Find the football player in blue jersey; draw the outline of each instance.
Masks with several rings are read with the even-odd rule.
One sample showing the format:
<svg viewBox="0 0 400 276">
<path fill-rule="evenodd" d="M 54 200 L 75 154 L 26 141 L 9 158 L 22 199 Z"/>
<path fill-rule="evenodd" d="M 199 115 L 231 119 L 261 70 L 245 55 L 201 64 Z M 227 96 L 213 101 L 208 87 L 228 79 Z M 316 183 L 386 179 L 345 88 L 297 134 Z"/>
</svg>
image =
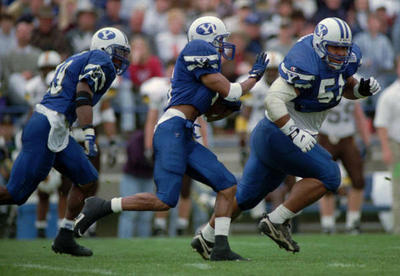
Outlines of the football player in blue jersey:
<svg viewBox="0 0 400 276">
<path fill-rule="evenodd" d="M 361 63 L 361 53 L 359 47 L 352 42 L 352 33 L 347 23 L 338 18 L 326 18 L 317 24 L 314 33 L 302 37 L 292 48 L 279 66 L 280 77 L 273 82 L 265 98 L 266 117 L 259 122 L 253 131 L 250 140 L 250 156 L 245 166 L 242 178 L 238 184 L 233 213 L 233 218 L 242 211 L 253 208 L 269 193 L 276 189 L 288 174 L 303 178 L 295 183 L 287 199 L 269 214 L 265 214 L 258 224 L 260 231 L 267 235 L 281 247 L 292 252 L 297 252 L 301 249 L 291 237 L 289 221 L 305 207 L 316 201 L 329 191 L 335 191 L 339 187 L 341 178 L 338 166 L 330 154 L 317 143 L 315 137 L 330 108 L 336 106 L 343 97 L 350 99 L 358 99 L 374 95 L 380 91 L 380 84 L 372 77 L 358 81 L 353 77 Z M 206 239 L 207 231 L 203 232 L 202 240 Z"/>
<path fill-rule="evenodd" d="M 136 211 L 150 210 L 155 211 L 163 211 L 176 206 L 182 184 L 182 178 L 185 173 L 191 177 L 208 185 L 217 192 L 215 211 L 210 223 L 215 230 L 215 244 L 210 256 L 210 251 L 206 257 L 216 261 L 223 260 L 243 260 L 241 256 L 231 251 L 227 238 L 231 219 L 231 214 L 236 188 L 236 182 L 235 178 L 216 157 L 212 152 L 193 139 L 194 122 L 197 117 L 207 112 L 214 98 L 221 97 L 227 102 L 237 102 L 241 95 L 248 92 L 264 74 L 268 61 L 266 53 L 260 53 L 249 73 L 249 78 L 241 83 L 231 83 L 220 73 L 221 65 L 221 57 L 233 60 L 235 45 L 224 41 L 229 34 L 221 20 L 212 16 L 206 16 L 196 19 L 191 25 L 188 32 L 188 42 L 177 59 L 171 84 L 170 97 L 165 112 L 159 120 L 155 128 L 153 143 L 155 158 L 154 178 L 157 188 L 156 194 L 146 193 L 141 193 L 122 198 L 114 198 L 109 201 L 94 197 L 87 199 L 81 214 L 77 217 L 76 230 L 80 235 L 96 220 L 113 212 L 119 212 L 127 210 Z"/>
<path fill-rule="evenodd" d="M 73 236 L 74 220 L 84 205 L 83 200 L 90 191 L 98 177 L 98 173 L 91 163 L 86 155 L 95 156 L 97 152 L 95 141 L 96 137 L 92 123 L 92 108 L 106 92 L 117 75 L 123 74 L 129 64 L 128 58 L 130 51 L 128 40 L 124 33 L 115 28 L 107 27 L 97 31 L 92 38 L 90 51 L 83 52 L 70 57 L 57 66 L 54 77 L 47 92 L 40 103 L 36 107 L 22 134 L 22 149 L 13 166 L 10 179 L 6 187 L 0 187 L 0 204 L 24 204 L 42 180 L 46 178 L 51 168 L 55 168 L 61 173 L 71 179 L 74 184 L 69 192 L 65 217 L 61 224 L 58 234 L 52 246 L 53 251 L 57 253 L 65 253 L 77 256 L 92 256 L 92 251 L 76 243 Z M 77 118 L 85 134 L 85 151 L 69 134 L 69 128 Z"/>
</svg>

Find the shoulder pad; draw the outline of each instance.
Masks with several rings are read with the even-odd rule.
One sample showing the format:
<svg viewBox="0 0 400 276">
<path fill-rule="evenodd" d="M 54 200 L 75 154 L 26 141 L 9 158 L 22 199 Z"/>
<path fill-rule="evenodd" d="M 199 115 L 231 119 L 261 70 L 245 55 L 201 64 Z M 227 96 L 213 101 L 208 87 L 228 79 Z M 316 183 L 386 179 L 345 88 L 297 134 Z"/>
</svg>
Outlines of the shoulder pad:
<svg viewBox="0 0 400 276">
<path fill-rule="evenodd" d="M 218 70 L 219 56 L 215 48 L 207 42 L 202 40 L 194 40 L 189 42 L 182 52 L 183 58 L 189 71 L 191 71 L 197 68 L 206 68 L 211 67 Z"/>
</svg>

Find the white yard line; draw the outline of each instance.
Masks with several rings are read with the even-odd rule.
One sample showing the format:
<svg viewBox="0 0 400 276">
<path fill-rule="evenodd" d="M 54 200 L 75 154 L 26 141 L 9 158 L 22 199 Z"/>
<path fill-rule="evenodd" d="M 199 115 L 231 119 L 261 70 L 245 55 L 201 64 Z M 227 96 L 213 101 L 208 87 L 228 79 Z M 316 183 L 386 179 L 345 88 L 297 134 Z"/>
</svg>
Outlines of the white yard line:
<svg viewBox="0 0 400 276">
<path fill-rule="evenodd" d="M 35 264 L 10 264 L 15 267 L 28 268 L 42 270 L 55 271 L 59 271 L 77 273 L 89 273 L 99 275 L 111 275 L 115 274 L 111 271 L 98 269 L 77 269 L 61 267 L 54 267 L 45 265 Z"/>
<path fill-rule="evenodd" d="M 186 266 L 194 267 L 199 269 L 202 270 L 206 270 L 211 269 L 211 266 L 207 264 L 201 263 L 193 263 L 191 264 L 183 264 Z"/>
<path fill-rule="evenodd" d="M 332 263 L 327 265 L 330 267 L 335 267 L 344 268 L 348 268 L 352 267 L 363 268 L 367 266 L 364 264 L 358 264 L 342 263 Z"/>
</svg>

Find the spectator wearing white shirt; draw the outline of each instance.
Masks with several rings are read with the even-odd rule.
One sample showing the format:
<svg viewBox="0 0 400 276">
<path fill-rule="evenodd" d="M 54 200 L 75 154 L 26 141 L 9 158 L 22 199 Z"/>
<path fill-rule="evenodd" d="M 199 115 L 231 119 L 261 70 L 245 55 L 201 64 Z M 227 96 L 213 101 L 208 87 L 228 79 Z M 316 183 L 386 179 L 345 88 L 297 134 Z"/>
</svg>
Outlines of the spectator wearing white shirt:
<svg viewBox="0 0 400 276">
<path fill-rule="evenodd" d="M 155 40 L 158 55 L 164 64 L 170 60 L 177 59 L 180 52 L 185 46 L 187 43 L 187 37 L 184 29 L 186 20 L 185 14 L 182 10 L 178 8 L 173 9 L 169 10 L 167 15 L 168 21 L 168 30 L 157 34 Z"/>
</svg>

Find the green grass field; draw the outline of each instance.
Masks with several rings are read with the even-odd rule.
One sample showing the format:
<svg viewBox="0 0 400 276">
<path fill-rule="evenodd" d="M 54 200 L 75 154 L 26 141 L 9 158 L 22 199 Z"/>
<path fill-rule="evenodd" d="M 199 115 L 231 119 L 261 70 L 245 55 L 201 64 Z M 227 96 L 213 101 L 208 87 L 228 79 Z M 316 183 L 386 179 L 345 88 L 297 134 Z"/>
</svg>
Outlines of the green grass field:
<svg viewBox="0 0 400 276">
<path fill-rule="evenodd" d="M 252 260 L 248 262 L 213 262 L 205 261 L 196 253 L 192 252 L 190 245 L 191 238 L 168 238 L 134 239 L 127 240 L 107 238 L 79 240 L 80 243 L 91 248 L 95 252 L 92 257 L 80 258 L 67 255 L 55 255 L 50 248 L 52 240 L 29 240 L 25 241 L 5 240 L 0 240 L 0 275 L 101 275 L 256 275 L 400 275 L 400 236 L 377 234 L 365 234 L 357 236 L 339 235 L 313 235 L 295 235 L 294 239 L 299 242 L 301 249 L 300 253 L 294 255 L 279 248 L 265 236 L 241 236 L 237 235 L 230 238 L 231 247 L 240 254 Z"/>
</svg>

